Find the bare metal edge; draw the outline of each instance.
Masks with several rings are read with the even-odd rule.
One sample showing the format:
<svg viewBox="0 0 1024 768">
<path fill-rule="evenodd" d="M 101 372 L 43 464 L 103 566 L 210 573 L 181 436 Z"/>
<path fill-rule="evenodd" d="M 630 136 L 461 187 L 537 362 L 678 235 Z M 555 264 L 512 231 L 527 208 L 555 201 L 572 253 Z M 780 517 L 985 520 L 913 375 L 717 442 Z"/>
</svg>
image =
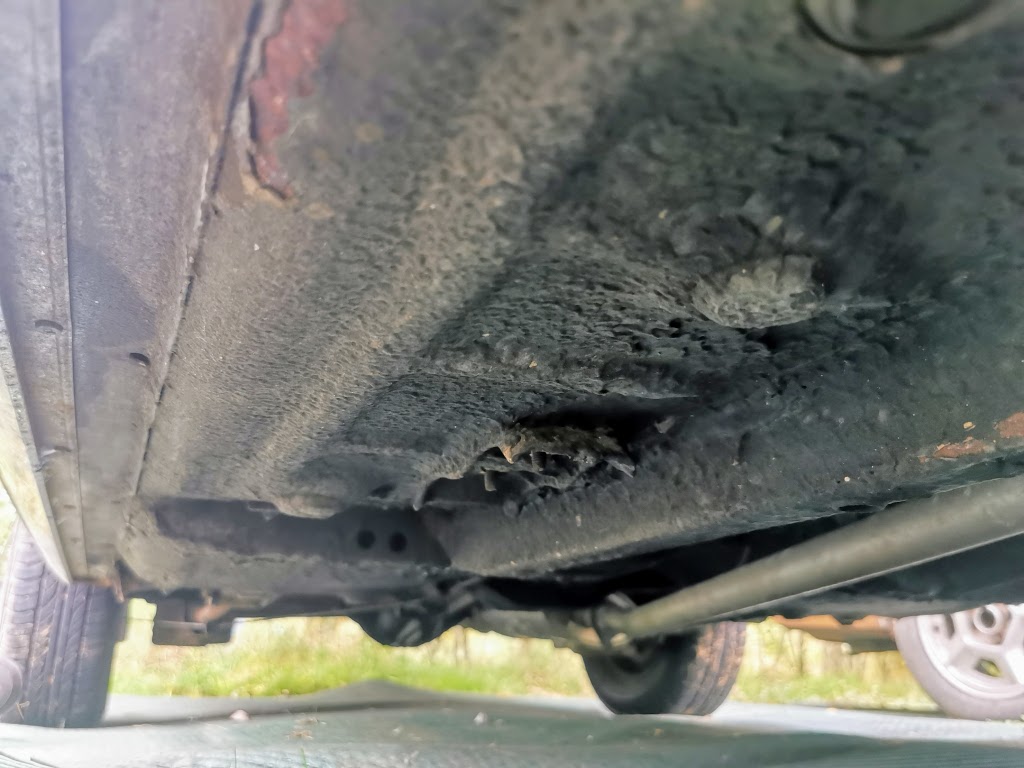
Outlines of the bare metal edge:
<svg viewBox="0 0 1024 768">
<path fill-rule="evenodd" d="M 58 528 L 49 503 L 14 365 L 6 326 L 0 313 L 0 416 L 0 480 L 19 515 L 31 534 L 51 571 L 65 581 L 70 580 L 69 569 L 59 537 Z"/>
<path fill-rule="evenodd" d="M 5 21 L 16 21 L 7 34 L 30 36 L 32 41 L 18 61 L 11 62 L 14 75 L 25 78 L 24 102 L 35 106 L 35 135 L 25 137 L 26 146 L 38 146 L 37 165 L 24 171 L 34 177 L 32 196 L 36 198 L 35 222 L 16 222 L 22 236 L 12 257 L 22 263 L 21 271 L 35 274 L 35 280 L 21 285 L 25 293 L 18 296 L 32 307 L 32 315 L 49 320 L 62 331 L 56 333 L 20 332 L 12 337 L 7 323 L 13 316 L 0 306 L 0 366 L 3 382 L 0 388 L 0 480 L 51 569 L 63 579 L 88 576 L 81 508 L 76 417 L 74 395 L 72 330 L 66 233 L 66 211 L 61 62 L 60 4 L 57 0 L 31 1 L 7 10 Z M 33 435 L 32 423 L 43 432 Z M 19 351 L 19 343 L 30 347 Z"/>
</svg>

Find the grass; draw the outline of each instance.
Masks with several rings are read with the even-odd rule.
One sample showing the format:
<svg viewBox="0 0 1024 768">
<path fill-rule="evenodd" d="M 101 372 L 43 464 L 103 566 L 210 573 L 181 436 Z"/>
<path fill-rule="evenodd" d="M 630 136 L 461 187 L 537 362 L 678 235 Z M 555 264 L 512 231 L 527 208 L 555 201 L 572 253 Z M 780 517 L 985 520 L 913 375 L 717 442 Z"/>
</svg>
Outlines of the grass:
<svg viewBox="0 0 1024 768">
<path fill-rule="evenodd" d="M 775 679 L 748 675 L 742 675 L 732 695 L 733 700 L 770 703 L 795 703 L 857 709 L 881 709 L 901 711 L 937 711 L 937 707 L 912 679 L 898 679 L 866 684 L 863 678 L 855 674 L 848 673 L 808 678 Z"/>
<path fill-rule="evenodd" d="M 580 660 L 573 654 L 540 641 L 514 640 L 457 629 L 427 646 L 411 649 L 386 649 L 365 636 L 353 622 L 336 619 L 289 619 L 243 622 L 230 645 L 191 649 L 155 647 L 147 643 L 149 606 L 133 607 L 128 636 L 117 652 L 111 689 L 127 693 L 234 696 L 255 696 L 307 693 L 363 680 L 384 680 L 438 690 L 507 694 L 584 694 L 587 690 Z"/>
<path fill-rule="evenodd" d="M 230 645 L 190 649 L 154 647 L 147 641 L 152 608 L 133 603 L 128 636 L 117 652 L 111 688 L 124 693 L 235 696 L 240 697 L 306 693 L 365 680 L 385 680 L 428 689 L 508 695 L 592 695 L 579 656 L 544 641 L 512 639 L 456 628 L 430 644 L 416 649 L 386 649 L 368 638 L 352 622 L 342 619 L 287 619 L 241 623 Z M 739 701 L 818 704 L 834 706 L 934 710 L 934 706 L 912 679 L 896 653 L 844 656 L 834 644 L 821 643 L 768 622 L 750 627 L 748 650 L 732 697 Z"/>
<path fill-rule="evenodd" d="M 737 700 L 770 703 L 797 703 L 852 708 L 937 711 L 936 705 L 914 679 L 897 651 L 847 655 L 840 644 L 819 641 L 801 632 L 787 629 L 769 620 L 759 624 L 748 625 L 747 644 L 743 663 L 732 697 Z"/>
</svg>

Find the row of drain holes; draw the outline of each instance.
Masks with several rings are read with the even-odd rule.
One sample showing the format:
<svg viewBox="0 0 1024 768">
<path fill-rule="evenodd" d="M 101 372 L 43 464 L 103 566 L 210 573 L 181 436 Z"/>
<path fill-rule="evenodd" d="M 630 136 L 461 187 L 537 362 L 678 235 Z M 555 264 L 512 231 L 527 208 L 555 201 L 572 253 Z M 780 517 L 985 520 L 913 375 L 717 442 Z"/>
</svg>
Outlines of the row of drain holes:
<svg viewBox="0 0 1024 768">
<path fill-rule="evenodd" d="M 393 553 L 400 553 L 406 550 L 408 546 L 408 539 L 402 532 L 394 532 L 387 538 L 387 548 Z M 359 548 L 367 551 L 373 549 L 377 543 L 377 536 L 372 530 L 362 529 L 357 534 L 356 539 L 356 543 Z"/>
<path fill-rule="evenodd" d="M 39 330 L 55 333 L 62 332 L 64 329 L 63 325 L 55 321 L 44 319 L 39 319 L 34 321 L 35 328 Z M 150 358 L 146 355 L 140 352 L 130 352 L 127 357 L 132 361 L 145 367 L 150 365 Z"/>
</svg>

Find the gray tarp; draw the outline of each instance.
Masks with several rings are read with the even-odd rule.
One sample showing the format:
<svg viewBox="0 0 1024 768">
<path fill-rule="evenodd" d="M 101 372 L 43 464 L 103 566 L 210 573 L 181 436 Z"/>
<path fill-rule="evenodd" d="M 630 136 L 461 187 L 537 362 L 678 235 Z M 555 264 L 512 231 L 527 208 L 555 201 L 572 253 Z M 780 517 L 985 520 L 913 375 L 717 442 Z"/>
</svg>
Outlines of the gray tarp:
<svg viewBox="0 0 1024 768">
<path fill-rule="evenodd" d="M 17 726 L 0 726 L 0 767 L 21 766 L 71 768 L 130 766 L 211 766 L 410 767 L 414 768 L 491 766 L 531 768 L 589 766 L 687 766 L 787 766 L 840 768 L 850 766 L 992 768 L 1024 766 L 1024 724 L 974 723 L 927 716 L 838 711 L 811 707 L 728 704 L 712 718 L 653 717 L 611 718 L 589 701 L 490 698 L 431 694 L 380 683 L 369 683 L 308 696 L 257 700 L 114 697 L 105 728 L 88 731 L 53 731 Z"/>
</svg>

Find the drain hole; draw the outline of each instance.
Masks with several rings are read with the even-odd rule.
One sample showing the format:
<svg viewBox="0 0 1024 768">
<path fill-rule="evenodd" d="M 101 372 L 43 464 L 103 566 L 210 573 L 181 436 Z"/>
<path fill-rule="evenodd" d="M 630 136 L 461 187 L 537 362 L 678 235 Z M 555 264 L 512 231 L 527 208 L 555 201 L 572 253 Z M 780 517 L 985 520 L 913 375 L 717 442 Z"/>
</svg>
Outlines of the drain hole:
<svg viewBox="0 0 1024 768">
<path fill-rule="evenodd" d="M 389 497 L 395 489 L 393 484 L 384 484 L 372 490 L 369 494 L 371 498 L 381 499 L 385 499 Z"/>
<path fill-rule="evenodd" d="M 395 532 L 390 536 L 388 544 L 391 551 L 395 553 L 401 553 L 407 548 L 408 542 L 406 536 L 399 532 Z"/>
<path fill-rule="evenodd" d="M 131 352 L 128 356 L 131 360 L 145 367 L 149 367 L 150 363 L 150 358 L 146 355 L 142 353 L 136 352 Z"/>
<path fill-rule="evenodd" d="M 374 545 L 376 541 L 375 535 L 372 531 L 364 529 L 359 531 L 356 538 L 356 542 L 358 547 L 365 550 L 371 549 Z"/>
</svg>

